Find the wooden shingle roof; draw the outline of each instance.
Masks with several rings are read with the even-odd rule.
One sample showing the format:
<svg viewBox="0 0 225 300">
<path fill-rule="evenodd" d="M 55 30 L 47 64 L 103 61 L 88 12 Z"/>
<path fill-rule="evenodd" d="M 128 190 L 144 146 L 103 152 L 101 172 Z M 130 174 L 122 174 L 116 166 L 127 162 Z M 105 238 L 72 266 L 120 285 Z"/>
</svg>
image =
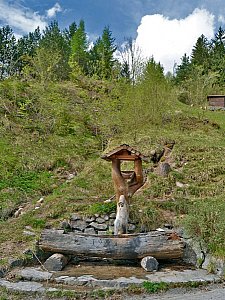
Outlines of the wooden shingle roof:
<svg viewBox="0 0 225 300">
<path fill-rule="evenodd" d="M 109 161 L 113 159 L 127 160 L 131 160 L 132 161 L 138 159 L 145 160 L 143 161 L 148 161 L 148 157 L 142 154 L 141 153 L 130 146 L 126 144 L 122 144 L 109 152 L 101 156 L 101 158 L 106 160 Z"/>
</svg>

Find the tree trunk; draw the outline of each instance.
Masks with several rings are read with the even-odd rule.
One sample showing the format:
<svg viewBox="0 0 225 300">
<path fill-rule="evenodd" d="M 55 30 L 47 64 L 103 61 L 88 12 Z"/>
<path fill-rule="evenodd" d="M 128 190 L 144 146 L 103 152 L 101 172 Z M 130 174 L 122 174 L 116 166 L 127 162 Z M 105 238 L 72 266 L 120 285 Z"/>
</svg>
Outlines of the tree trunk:
<svg viewBox="0 0 225 300">
<path fill-rule="evenodd" d="M 168 231 L 162 232 L 154 231 L 144 234 L 133 234 L 118 236 L 107 236 L 109 235 L 100 236 L 71 233 L 64 234 L 63 230 L 51 230 L 47 229 L 42 232 L 38 245 L 41 250 L 53 253 L 61 253 L 76 256 L 97 257 L 119 259 L 140 259 L 150 255 L 158 259 L 174 259 L 181 258 L 183 255 L 184 244 L 180 237 L 173 231 Z"/>
</svg>

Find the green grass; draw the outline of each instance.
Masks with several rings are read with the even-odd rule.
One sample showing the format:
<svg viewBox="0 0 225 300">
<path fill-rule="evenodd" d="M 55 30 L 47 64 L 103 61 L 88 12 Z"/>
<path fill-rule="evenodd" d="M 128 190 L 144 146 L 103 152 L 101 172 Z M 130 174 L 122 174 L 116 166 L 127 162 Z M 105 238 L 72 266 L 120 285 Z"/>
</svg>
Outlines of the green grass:
<svg viewBox="0 0 225 300">
<path fill-rule="evenodd" d="M 223 220 L 224 209 L 222 196 L 225 190 L 225 113 L 220 111 L 214 112 L 207 111 L 178 102 L 174 92 L 170 90 L 168 101 L 165 106 L 160 108 L 160 114 L 152 109 L 147 87 L 138 95 L 138 104 L 137 115 L 133 108 L 135 100 L 132 94 L 127 95 L 125 86 L 97 82 L 87 79 L 82 86 L 77 87 L 72 82 L 50 83 L 47 90 L 34 82 L 23 83 L 14 81 L 1 83 L 0 97 L 4 105 L 0 106 L 0 211 L 1 229 L 0 240 L 3 245 L 7 242 L 12 244 L 11 250 L 2 250 L 3 258 L 14 254 L 18 241 L 23 249 L 35 241 L 23 236 L 24 226 L 30 225 L 37 233 L 46 226 L 58 226 L 63 219 L 68 219 L 73 212 L 84 214 L 105 214 L 116 210 L 115 202 L 103 203 L 114 195 L 110 163 L 100 159 L 101 154 L 123 143 L 127 143 L 147 155 L 154 149 L 162 148 L 164 140 L 174 140 L 175 144 L 171 156 L 172 172 L 165 179 L 150 171 L 154 166 L 153 162 L 143 163 L 144 169 L 149 169 L 146 186 L 133 196 L 130 211 L 131 218 L 138 223 L 137 228 L 145 227 L 149 230 L 170 222 L 184 226 L 200 240 L 205 242 L 212 253 L 224 257 L 225 253 L 223 240 L 224 232 Z M 20 205 L 26 208 L 25 214 L 17 219 L 11 217 Z M 38 210 L 34 210 L 35 203 L 44 195 L 44 202 Z M 66 180 L 71 173 L 76 175 L 72 180 Z M 180 182 L 185 186 L 179 187 L 176 182 Z M 124 168 L 130 168 L 129 164 L 124 164 Z M 160 95 L 159 101 L 165 102 Z M 3 107 L 10 108 L 6 112 Z"/>
</svg>

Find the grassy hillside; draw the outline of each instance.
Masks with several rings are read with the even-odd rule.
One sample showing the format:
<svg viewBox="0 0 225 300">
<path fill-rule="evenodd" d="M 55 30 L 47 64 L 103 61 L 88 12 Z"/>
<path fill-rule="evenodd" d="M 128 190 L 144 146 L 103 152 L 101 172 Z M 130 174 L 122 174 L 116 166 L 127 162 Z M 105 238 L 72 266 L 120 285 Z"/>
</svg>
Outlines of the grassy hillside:
<svg viewBox="0 0 225 300">
<path fill-rule="evenodd" d="M 208 111 L 188 106 L 177 101 L 175 91 L 171 89 L 160 90 L 161 95 L 155 103 L 147 86 L 142 94 L 128 91 L 125 85 L 85 79 L 78 83 L 67 82 L 61 83 L 52 83 L 45 86 L 40 86 L 34 82 L 5 81 L 0 83 L 0 223 L 1 231 L 0 236 L 1 264 L 6 266 L 9 258 L 23 256 L 23 251 L 28 248 L 33 249 L 40 230 L 46 227 L 59 227 L 61 222 L 75 212 L 86 214 L 101 213 L 115 209 L 115 203 L 106 204 L 103 202 L 114 194 L 111 176 L 111 165 L 100 158 L 101 154 L 120 144 L 126 143 L 148 155 L 153 149 L 161 148 L 166 140 L 174 140 L 175 144 L 170 159 L 172 170 L 168 177 L 160 177 L 153 171 L 154 163 L 145 163 L 144 167 L 147 171 L 147 183 L 133 198 L 131 209 L 131 216 L 147 229 L 153 229 L 166 223 L 185 226 L 189 232 L 206 243 L 211 252 L 220 256 L 225 256 L 224 225 L 225 205 L 224 199 L 225 183 L 225 113 Z M 36 236 L 29 236 L 24 233 L 27 229 L 35 231 Z M 14 214 L 22 206 L 23 212 L 17 219 Z M 44 198 L 42 205 L 38 205 L 39 198 Z"/>
</svg>

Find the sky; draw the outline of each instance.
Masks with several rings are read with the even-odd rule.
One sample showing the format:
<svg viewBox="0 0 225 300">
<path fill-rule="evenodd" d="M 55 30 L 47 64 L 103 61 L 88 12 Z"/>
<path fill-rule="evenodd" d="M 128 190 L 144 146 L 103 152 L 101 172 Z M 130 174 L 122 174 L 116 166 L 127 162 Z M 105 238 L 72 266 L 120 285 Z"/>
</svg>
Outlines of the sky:
<svg viewBox="0 0 225 300">
<path fill-rule="evenodd" d="M 7 25 L 11 27 L 17 37 L 22 36 L 34 30 L 39 26 L 42 31 L 51 21 L 57 20 L 61 29 L 67 28 L 74 21 L 78 24 L 81 19 L 85 20 L 86 31 L 91 42 L 95 41 L 102 33 L 105 26 L 109 26 L 117 45 L 123 44 L 126 39 L 132 38 L 141 50 L 143 56 L 147 58 L 153 56 L 156 61 L 162 64 L 166 72 L 169 71 L 173 72 L 174 65 L 180 63 L 180 59 L 185 54 L 190 55 L 198 37 L 203 34 L 209 39 L 213 38 L 215 33 L 219 27 L 225 28 L 225 0 L 114 0 L 6 0 L 0 0 L 0 27 Z"/>
</svg>

